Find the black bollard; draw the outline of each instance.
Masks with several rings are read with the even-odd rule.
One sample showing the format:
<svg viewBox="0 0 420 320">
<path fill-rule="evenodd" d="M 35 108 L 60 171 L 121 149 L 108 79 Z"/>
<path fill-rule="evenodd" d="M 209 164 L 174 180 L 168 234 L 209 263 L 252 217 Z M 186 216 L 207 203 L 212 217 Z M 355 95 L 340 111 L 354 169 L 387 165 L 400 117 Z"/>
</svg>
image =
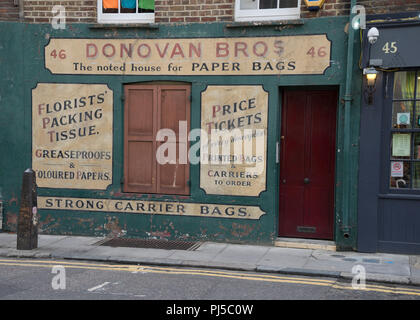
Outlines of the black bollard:
<svg viewBox="0 0 420 320">
<path fill-rule="evenodd" d="M 38 225 L 37 202 L 37 190 L 35 173 L 32 169 L 28 169 L 23 173 L 23 178 L 20 207 L 17 230 L 17 250 L 29 250 L 36 249 L 38 245 Z"/>
</svg>

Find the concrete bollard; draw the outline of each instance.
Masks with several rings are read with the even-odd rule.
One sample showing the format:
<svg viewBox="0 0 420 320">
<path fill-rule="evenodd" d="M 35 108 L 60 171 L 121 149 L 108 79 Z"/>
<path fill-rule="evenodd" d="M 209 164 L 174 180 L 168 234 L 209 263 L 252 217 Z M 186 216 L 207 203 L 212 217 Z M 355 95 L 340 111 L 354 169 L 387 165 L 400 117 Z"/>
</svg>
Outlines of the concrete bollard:
<svg viewBox="0 0 420 320">
<path fill-rule="evenodd" d="M 38 248 L 38 224 L 37 201 L 37 190 L 35 173 L 32 169 L 28 169 L 23 173 L 23 178 L 20 207 L 17 230 L 17 250 L 30 250 Z"/>
</svg>

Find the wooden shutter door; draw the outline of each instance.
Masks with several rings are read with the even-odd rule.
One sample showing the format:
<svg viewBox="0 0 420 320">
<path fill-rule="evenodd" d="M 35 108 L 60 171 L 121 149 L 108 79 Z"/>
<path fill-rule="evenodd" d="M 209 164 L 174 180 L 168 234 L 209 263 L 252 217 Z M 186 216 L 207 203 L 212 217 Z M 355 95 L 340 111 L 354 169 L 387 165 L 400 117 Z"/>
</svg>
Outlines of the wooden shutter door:
<svg viewBox="0 0 420 320">
<path fill-rule="evenodd" d="M 157 164 L 157 173 L 158 187 L 157 192 L 164 194 L 174 194 L 189 195 L 189 174 L 188 155 L 183 156 L 187 159 L 187 164 L 181 164 L 179 160 L 180 156 L 180 150 L 188 150 L 188 142 L 184 139 L 180 139 L 180 134 L 185 134 L 179 131 L 179 121 L 187 121 L 187 130 L 186 134 L 187 138 L 190 128 L 190 85 L 160 85 L 158 96 L 159 98 L 159 112 L 158 119 L 159 127 L 173 130 L 176 134 L 177 164 L 165 164 L 163 165 Z"/>
<path fill-rule="evenodd" d="M 188 155 L 183 156 L 188 160 L 186 164 L 179 161 L 179 150 L 188 150 L 188 139 L 180 139 L 179 121 L 187 121 L 187 131 L 182 134 L 188 135 L 190 128 L 190 85 L 167 85 L 160 84 L 156 85 L 129 85 L 125 86 L 124 145 L 124 192 L 173 194 L 189 195 L 189 174 Z M 176 134 L 176 140 L 175 144 L 177 155 L 177 164 L 159 164 L 156 159 L 156 153 L 158 146 L 165 142 L 156 143 L 156 135 L 159 129 L 172 129 Z"/>
<path fill-rule="evenodd" d="M 157 189 L 156 172 L 156 163 L 155 156 L 156 144 L 155 137 L 157 130 L 157 86 L 141 85 L 127 85 L 125 88 L 125 112 L 124 116 L 125 124 L 124 128 L 125 132 L 124 147 L 125 152 L 124 159 L 124 192 L 151 193 L 155 193 Z"/>
</svg>

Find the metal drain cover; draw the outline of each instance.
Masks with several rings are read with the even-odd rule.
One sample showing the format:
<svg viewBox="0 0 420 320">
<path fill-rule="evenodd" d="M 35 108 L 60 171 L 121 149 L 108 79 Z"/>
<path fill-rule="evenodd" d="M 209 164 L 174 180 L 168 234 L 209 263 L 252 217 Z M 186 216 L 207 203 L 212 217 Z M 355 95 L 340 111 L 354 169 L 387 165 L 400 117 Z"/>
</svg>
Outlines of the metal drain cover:
<svg viewBox="0 0 420 320">
<path fill-rule="evenodd" d="M 192 251 L 197 249 L 201 244 L 200 242 L 186 241 L 165 240 L 155 239 L 143 239 L 121 238 L 114 238 L 104 242 L 100 244 L 101 246 L 120 247 L 143 248 L 149 248 L 171 250 L 185 250 Z"/>
</svg>

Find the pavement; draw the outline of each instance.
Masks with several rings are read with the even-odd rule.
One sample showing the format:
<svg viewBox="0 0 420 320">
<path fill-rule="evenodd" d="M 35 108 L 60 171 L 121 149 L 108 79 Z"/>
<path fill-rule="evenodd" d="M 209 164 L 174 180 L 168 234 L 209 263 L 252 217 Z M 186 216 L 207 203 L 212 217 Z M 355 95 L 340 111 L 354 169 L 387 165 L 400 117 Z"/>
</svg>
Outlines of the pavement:
<svg viewBox="0 0 420 320">
<path fill-rule="evenodd" d="M 100 245 L 107 239 L 100 237 L 38 235 L 38 248 L 31 250 L 16 250 L 16 244 L 17 234 L 1 232 L 0 237 L 0 257 L 14 258 L 53 259 L 66 259 L 114 263 L 209 268 L 309 276 L 321 276 L 348 279 L 352 280 L 356 273 L 352 268 L 361 264 L 366 272 L 366 281 L 420 286 L 420 256 L 395 254 L 347 252 L 338 252 L 321 249 L 302 249 L 271 246 L 263 246 L 208 242 L 204 242 L 193 251 L 141 248 L 113 247 Z"/>
</svg>

